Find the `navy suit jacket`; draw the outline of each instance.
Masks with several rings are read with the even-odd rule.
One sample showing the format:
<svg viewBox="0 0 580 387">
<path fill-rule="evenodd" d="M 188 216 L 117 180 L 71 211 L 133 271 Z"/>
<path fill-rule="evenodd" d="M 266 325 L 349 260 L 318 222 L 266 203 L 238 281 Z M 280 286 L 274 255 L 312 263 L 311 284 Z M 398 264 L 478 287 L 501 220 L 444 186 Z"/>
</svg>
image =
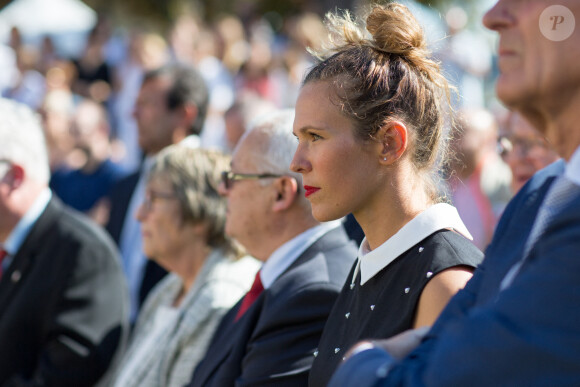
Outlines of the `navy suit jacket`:
<svg viewBox="0 0 580 387">
<path fill-rule="evenodd" d="M 121 349 L 128 332 L 128 295 L 116 248 L 107 234 L 85 217 L 65 207 L 57 198 L 53 197 L 26 237 L 0 281 L 0 386 L 92 386 L 107 370 L 114 358 L 116 351 Z"/>
<path fill-rule="evenodd" d="M 540 205 L 555 177 L 563 173 L 564 163 L 559 161 L 536 174 L 506 208 L 483 263 L 476 271 L 466 287 L 452 299 L 420 346 L 406 358 L 397 363 L 384 351 L 375 349 L 363 352 L 348 360 L 334 376 L 331 386 L 500 386 L 580 386 L 580 205 L 580 195 L 573 200 L 547 227 L 534 245 L 519 273 L 509 287 L 500 292 L 500 283 L 513 264 L 522 259 L 524 247 Z"/>
<path fill-rule="evenodd" d="M 242 300 L 227 313 L 220 324 L 203 360 L 195 371 L 190 386 L 218 387 L 237 386 L 306 386 L 309 372 L 322 331 L 328 316 L 357 254 L 356 247 L 349 240 L 342 226 L 330 231 L 308 248 L 269 288 L 265 290 L 238 321 L 233 322 Z"/>
</svg>

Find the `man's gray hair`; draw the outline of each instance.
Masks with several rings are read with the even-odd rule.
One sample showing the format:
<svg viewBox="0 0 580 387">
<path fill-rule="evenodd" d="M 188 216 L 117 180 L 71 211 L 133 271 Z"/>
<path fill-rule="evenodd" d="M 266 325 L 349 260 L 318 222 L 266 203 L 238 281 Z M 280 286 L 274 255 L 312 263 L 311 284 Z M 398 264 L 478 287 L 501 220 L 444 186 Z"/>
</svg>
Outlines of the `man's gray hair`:
<svg viewBox="0 0 580 387">
<path fill-rule="evenodd" d="M 0 98 L 0 160 L 8 161 L 20 165 L 24 169 L 27 176 L 41 183 L 49 183 L 50 175 L 47 150 L 44 134 L 40 118 L 35 112 L 25 105 L 8 99 Z"/>
<path fill-rule="evenodd" d="M 258 148 L 253 158 L 258 172 L 263 173 L 270 173 L 290 176 L 296 179 L 300 187 L 302 183 L 302 175 L 294 172 L 290 170 L 290 165 L 297 148 L 298 142 L 292 131 L 294 118 L 294 109 L 284 109 L 269 113 L 263 116 L 259 117 L 250 124 L 250 129 L 245 133 L 244 138 L 251 133 L 257 133 L 262 140 L 258 144 Z"/>
</svg>

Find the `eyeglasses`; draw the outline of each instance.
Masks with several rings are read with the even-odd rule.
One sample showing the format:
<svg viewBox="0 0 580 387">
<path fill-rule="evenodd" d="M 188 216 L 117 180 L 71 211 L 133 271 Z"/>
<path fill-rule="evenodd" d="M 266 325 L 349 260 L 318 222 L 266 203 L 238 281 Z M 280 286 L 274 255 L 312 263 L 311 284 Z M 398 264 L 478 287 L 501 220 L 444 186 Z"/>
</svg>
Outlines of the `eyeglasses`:
<svg viewBox="0 0 580 387">
<path fill-rule="evenodd" d="M 225 188 L 229 190 L 232 186 L 234 181 L 251 179 L 258 180 L 256 179 L 275 178 L 283 176 L 281 175 L 268 173 L 260 174 L 250 174 L 234 173 L 231 171 L 222 171 L 221 178 Z"/>
<path fill-rule="evenodd" d="M 160 199 L 166 200 L 170 200 L 177 199 L 177 196 L 174 194 L 155 191 L 150 190 L 145 193 L 144 199 L 142 203 L 143 207 L 146 211 L 150 211 L 152 208 L 154 202 Z"/>
<path fill-rule="evenodd" d="M 545 150 L 550 149 L 550 145 L 548 143 L 545 139 L 541 137 L 535 138 L 523 138 L 517 137 L 501 136 L 498 140 L 498 151 L 501 156 L 505 158 L 506 157 L 517 152 L 518 155 L 522 157 L 529 154 L 533 149 L 541 149 Z"/>
</svg>

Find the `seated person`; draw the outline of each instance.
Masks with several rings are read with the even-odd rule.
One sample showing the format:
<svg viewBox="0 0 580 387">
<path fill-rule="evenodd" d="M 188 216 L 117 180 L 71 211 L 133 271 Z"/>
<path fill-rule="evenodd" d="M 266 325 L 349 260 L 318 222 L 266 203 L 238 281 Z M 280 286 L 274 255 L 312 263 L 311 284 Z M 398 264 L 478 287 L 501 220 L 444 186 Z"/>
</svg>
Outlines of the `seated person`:
<svg viewBox="0 0 580 387">
<path fill-rule="evenodd" d="M 118 253 L 111 238 L 100 228 L 86 217 L 66 207 L 48 188 L 49 165 L 44 136 L 39 120 L 32 111 L 19 103 L 0 99 L 0 346 L 0 386 L 92 386 L 100 380 L 113 362 L 128 333 L 128 296 Z"/>
<path fill-rule="evenodd" d="M 111 160 L 111 144 L 109 138 L 110 130 L 105 109 L 94 101 L 84 100 L 77 107 L 72 121 L 70 131 L 74 149 L 72 154 L 76 157 L 68 157 L 78 163 L 78 168 L 61 167 L 52 173 L 50 187 L 60 199 L 68 205 L 87 214 L 98 223 L 102 225 L 108 220 L 110 203 L 104 198 L 109 195 L 112 188 L 125 174 L 119 165 Z"/>
<path fill-rule="evenodd" d="M 511 169 L 512 175 L 511 190 L 515 195 L 523 186 L 538 170 L 542 169 L 555 161 L 559 158 L 552 145 L 548 143 L 544 136 L 538 131 L 518 113 L 514 111 L 509 113 L 505 128 L 500 134 L 499 142 L 501 154 L 503 159 Z"/>
<path fill-rule="evenodd" d="M 536 173 L 533 178 L 520 189 L 503 214 L 483 262 L 465 288 L 452 299 L 429 332 L 410 332 L 382 341 L 358 345 L 353 356 L 342 365 L 332 379 L 332 386 L 580 386 L 580 312 L 578 308 L 580 293 L 578 251 L 580 247 L 580 131 L 577 124 L 580 102 L 580 29 L 570 29 L 567 40 L 555 41 L 552 30 L 538 28 L 538 22 L 558 14 L 558 1 L 535 0 L 521 1 L 499 0 L 484 18 L 484 25 L 500 34 L 500 74 L 496 86 L 497 95 L 505 105 L 519 113 L 544 135 L 563 159 Z M 580 15 L 580 2 L 567 1 L 568 13 Z"/>
<path fill-rule="evenodd" d="M 448 86 L 434 62 L 429 59 L 421 29 L 406 7 L 390 2 L 387 6 L 374 6 L 366 21 L 366 27 L 373 37 L 368 39 L 350 17 L 329 16 L 329 25 L 344 39 L 344 44 L 337 44 L 329 57 L 314 67 L 307 75 L 297 101 L 294 128 L 299 143 L 291 168 L 303 176 L 305 193 L 311 203 L 314 217 L 320 221 L 332 221 L 352 212 L 365 234 L 357 256 L 358 260 L 351 270 L 323 331 L 309 379 L 310 386 L 325 386 L 350 347 L 361 339 L 386 338 L 411 328 L 431 325 L 449 300 L 471 277 L 472 272 L 484 256 L 470 240 L 470 235 L 454 207 L 445 203 L 433 178 L 441 168 L 446 143 L 443 128 L 445 107 L 442 101 Z M 412 31 L 411 37 L 402 31 Z"/>
<path fill-rule="evenodd" d="M 254 127 L 244 134 L 234 151 L 230 171 L 224 171 L 221 192 L 228 199 L 226 233 L 239 241 L 251 255 L 264 262 L 249 293 L 228 312 L 220 324 L 204 359 L 195 370 L 190 386 L 208 387 L 239 386 L 304 386 L 324 324 L 356 255 L 356 250 L 344 231 L 340 221 L 322 224 L 312 217 L 310 204 L 303 194 L 300 175 L 290 171 L 289 167 L 296 147 L 296 141 L 292 134 L 293 112 L 286 110 L 272 113 L 257 120 Z"/>
<path fill-rule="evenodd" d="M 136 215 L 142 226 L 143 245 L 144 253 L 168 271 L 169 275 L 156 285 L 148 296 L 138 317 L 129 348 L 111 385 L 120 387 L 147 386 L 182 387 L 188 381 L 194 368 L 202 357 L 221 318 L 248 290 L 259 267 L 259 262 L 248 256 L 242 257 L 239 246 L 224 235 L 226 202 L 218 193 L 220 171 L 228 167 L 229 158 L 215 151 L 192 149 L 182 145 L 171 145 L 156 156 L 149 172 L 145 192 L 145 198 Z"/>
</svg>

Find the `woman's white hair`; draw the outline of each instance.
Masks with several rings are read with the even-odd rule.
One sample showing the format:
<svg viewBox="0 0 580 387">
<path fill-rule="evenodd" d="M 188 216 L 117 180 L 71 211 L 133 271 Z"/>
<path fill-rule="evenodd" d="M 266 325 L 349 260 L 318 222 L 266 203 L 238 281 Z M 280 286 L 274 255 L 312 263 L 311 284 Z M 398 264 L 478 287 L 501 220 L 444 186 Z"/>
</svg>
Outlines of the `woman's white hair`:
<svg viewBox="0 0 580 387">
<path fill-rule="evenodd" d="M 0 160 L 8 161 L 19 165 L 24 169 L 27 176 L 32 179 L 42 183 L 49 183 L 50 175 L 47 150 L 44 134 L 39 116 L 35 112 L 25 105 L 8 99 L 0 98 Z"/>
</svg>

